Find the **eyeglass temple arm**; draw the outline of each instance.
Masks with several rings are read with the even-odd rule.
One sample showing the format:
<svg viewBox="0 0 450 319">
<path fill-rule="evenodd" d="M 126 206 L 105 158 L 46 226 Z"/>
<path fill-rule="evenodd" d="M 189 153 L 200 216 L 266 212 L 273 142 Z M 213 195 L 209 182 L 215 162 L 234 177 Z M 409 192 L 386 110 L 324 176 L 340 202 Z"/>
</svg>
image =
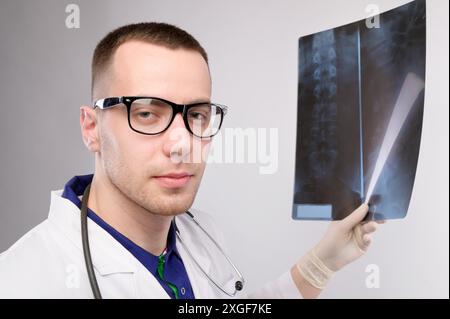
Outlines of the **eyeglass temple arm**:
<svg viewBox="0 0 450 319">
<path fill-rule="evenodd" d="M 112 97 L 110 98 L 100 99 L 94 102 L 93 108 L 99 107 L 97 108 L 103 109 L 115 106 L 115 105 L 123 103 L 123 98 L 121 97 Z"/>
<path fill-rule="evenodd" d="M 221 107 L 224 115 L 227 114 L 228 110 L 228 107 L 226 105 L 216 104 Z"/>
</svg>

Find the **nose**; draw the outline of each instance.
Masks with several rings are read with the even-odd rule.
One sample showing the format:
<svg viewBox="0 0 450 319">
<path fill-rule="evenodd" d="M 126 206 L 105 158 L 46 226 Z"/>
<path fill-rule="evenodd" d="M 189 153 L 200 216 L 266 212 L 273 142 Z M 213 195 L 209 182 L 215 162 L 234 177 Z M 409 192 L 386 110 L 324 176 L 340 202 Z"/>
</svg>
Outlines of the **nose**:
<svg viewBox="0 0 450 319">
<path fill-rule="evenodd" d="M 182 115 L 179 112 L 175 117 L 173 121 L 170 126 L 164 134 L 164 140 L 165 138 L 163 149 L 165 155 L 171 158 L 172 162 L 176 163 L 180 163 L 188 160 L 191 152 L 192 141 L 192 137 L 185 125 Z"/>
</svg>

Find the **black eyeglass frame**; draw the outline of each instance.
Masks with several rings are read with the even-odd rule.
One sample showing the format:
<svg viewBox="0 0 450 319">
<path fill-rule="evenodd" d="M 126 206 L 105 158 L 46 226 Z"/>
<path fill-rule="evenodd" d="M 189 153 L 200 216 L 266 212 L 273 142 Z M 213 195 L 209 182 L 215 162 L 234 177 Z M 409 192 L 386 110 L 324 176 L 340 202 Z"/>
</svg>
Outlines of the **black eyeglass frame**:
<svg viewBox="0 0 450 319">
<path fill-rule="evenodd" d="M 93 106 L 94 110 L 97 107 L 103 110 L 111 108 L 121 104 L 125 105 L 127 109 L 127 116 L 130 129 L 138 133 L 146 135 L 157 135 L 162 133 L 168 129 L 172 123 L 175 117 L 178 113 L 182 114 L 183 119 L 186 129 L 193 135 L 202 139 L 211 138 L 219 132 L 223 122 L 224 117 L 229 108 L 225 105 L 207 102 L 201 102 L 190 104 L 178 104 L 158 97 L 140 96 L 123 96 L 121 97 L 110 97 L 98 100 L 94 102 Z M 148 133 L 140 131 L 134 128 L 131 123 L 131 109 L 132 103 L 139 99 L 151 99 L 160 101 L 172 106 L 172 117 L 165 128 L 159 132 L 155 133 Z M 196 106 L 202 105 L 204 104 L 208 104 L 216 106 L 221 111 L 221 117 L 218 129 L 214 134 L 207 136 L 201 136 L 197 135 L 192 131 L 188 122 L 187 114 L 189 109 Z"/>
</svg>

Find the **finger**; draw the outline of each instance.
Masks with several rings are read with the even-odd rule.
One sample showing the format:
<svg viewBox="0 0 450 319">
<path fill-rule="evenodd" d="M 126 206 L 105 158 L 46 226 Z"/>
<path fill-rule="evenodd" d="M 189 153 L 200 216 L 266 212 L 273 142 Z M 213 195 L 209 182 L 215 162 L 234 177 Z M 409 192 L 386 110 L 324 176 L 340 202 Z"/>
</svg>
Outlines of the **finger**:
<svg viewBox="0 0 450 319">
<path fill-rule="evenodd" d="M 353 228 L 362 221 L 367 214 L 369 208 L 367 204 L 364 203 L 360 206 L 344 219 L 342 220 L 342 224 L 345 228 L 349 230 Z"/>
<path fill-rule="evenodd" d="M 379 224 L 384 224 L 388 222 L 385 220 L 377 220 L 379 221 L 375 221 Z"/>
<path fill-rule="evenodd" d="M 363 243 L 366 249 L 370 244 L 371 244 L 373 239 L 372 234 L 367 234 L 363 235 Z"/>
<path fill-rule="evenodd" d="M 360 251 L 360 252 L 364 254 L 365 252 L 365 248 L 366 246 L 364 242 L 363 235 L 361 227 L 362 227 L 361 224 L 359 224 L 353 228 L 352 231 L 352 237 L 354 242 L 356 246 Z"/>
<path fill-rule="evenodd" d="M 367 234 L 372 233 L 376 231 L 379 225 L 377 222 L 373 221 L 365 223 L 361 227 L 361 229 L 364 234 Z"/>
</svg>

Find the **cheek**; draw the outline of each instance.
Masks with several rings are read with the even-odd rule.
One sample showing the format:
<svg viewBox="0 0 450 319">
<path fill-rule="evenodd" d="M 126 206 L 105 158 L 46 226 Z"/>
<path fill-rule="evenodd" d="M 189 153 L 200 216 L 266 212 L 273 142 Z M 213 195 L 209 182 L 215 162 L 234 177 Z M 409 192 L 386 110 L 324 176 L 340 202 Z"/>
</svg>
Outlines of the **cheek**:
<svg viewBox="0 0 450 319">
<path fill-rule="evenodd" d="M 120 169 L 135 170 L 139 171 L 143 164 L 147 162 L 153 155 L 156 151 L 157 145 L 154 143 L 149 143 L 147 136 L 136 133 L 130 129 L 125 119 L 120 119 L 121 121 L 114 119 L 114 121 L 109 121 L 108 126 L 104 126 L 107 131 L 103 131 L 101 135 L 101 151 L 105 162 L 117 169 L 122 168 Z"/>
<path fill-rule="evenodd" d="M 127 132 L 128 128 L 127 119 L 122 110 L 118 109 L 113 109 L 105 112 L 102 117 L 101 122 L 100 134 L 101 140 L 101 149 L 105 158 L 106 156 L 110 159 L 114 159 L 112 158 L 122 154 L 121 150 L 124 144 L 124 139 L 129 133 Z"/>
<path fill-rule="evenodd" d="M 139 166 L 144 165 L 148 167 L 153 162 L 155 162 L 156 155 L 160 153 L 161 147 L 157 140 L 149 136 L 142 135 L 138 136 L 135 136 L 133 141 L 126 141 L 126 145 L 124 146 L 130 154 L 130 160 L 133 161 L 131 164 Z"/>
<path fill-rule="evenodd" d="M 150 165 L 158 152 L 160 146 L 157 140 L 151 137 L 136 133 L 132 131 L 122 135 L 118 140 L 118 151 L 122 154 L 119 154 L 120 158 L 128 164 L 126 165 L 134 170 L 139 171 Z"/>
<path fill-rule="evenodd" d="M 100 155 L 107 168 L 117 170 L 119 165 L 120 167 L 123 162 L 122 156 L 123 152 L 121 152 L 121 145 L 120 141 L 116 139 L 114 135 L 109 132 L 102 132 L 100 136 L 101 136 L 101 140 Z"/>
<path fill-rule="evenodd" d="M 205 164 L 208 158 L 212 141 L 211 139 L 207 140 L 194 140 L 194 143 L 198 143 L 195 146 L 196 148 L 201 150 L 202 156 L 202 163 Z"/>
<path fill-rule="evenodd" d="M 122 189 L 126 189 L 134 185 L 142 185 L 146 178 L 158 169 L 151 164 L 155 161 L 154 158 L 157 151 L 154 144 L 142 141 L 140 136 L 129 136 L 133 134 L 124 134 L 119 137 L 110 138 L 106 138 L 106 142 L 104 148 L 105 153 L 103 160 L 106 172 L 110 177 L 112 181 Z M 129 138 L 124 138 L 128 136 Z"/>
</svg>

